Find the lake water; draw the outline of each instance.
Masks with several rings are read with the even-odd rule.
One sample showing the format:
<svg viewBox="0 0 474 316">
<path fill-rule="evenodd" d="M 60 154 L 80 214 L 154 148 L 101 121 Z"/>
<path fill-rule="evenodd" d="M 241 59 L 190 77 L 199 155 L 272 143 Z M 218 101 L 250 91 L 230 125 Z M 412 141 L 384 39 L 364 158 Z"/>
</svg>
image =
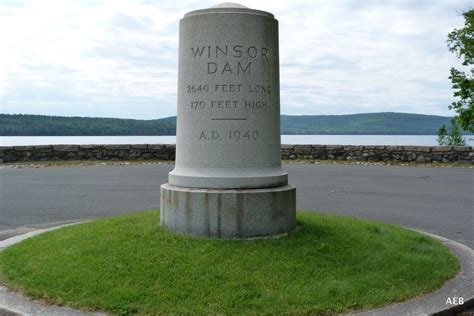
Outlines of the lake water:
<svg viewBox="0 0 474 316">
<path fill-rule="evenodd" d="M 406 145 L 437 146 L 437 135 L 282 135 L 281 140 L 282 144 L 300 144 L 345 145 Z M 0 146 L 42 145 L 59 144 L 173 144 L 177 141 L 175 136 L 57 136 L 0 136 Z M 469 146 L 474 146 L 474 135 L 467 135 L 465 138 Z"/>
</svg>

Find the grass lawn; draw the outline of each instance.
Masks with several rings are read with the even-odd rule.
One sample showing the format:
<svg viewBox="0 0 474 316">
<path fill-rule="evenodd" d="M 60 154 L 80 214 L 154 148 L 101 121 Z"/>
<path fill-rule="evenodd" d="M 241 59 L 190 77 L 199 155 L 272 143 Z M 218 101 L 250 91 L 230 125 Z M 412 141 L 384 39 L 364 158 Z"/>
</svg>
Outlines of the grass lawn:
<svg viewBox="0 0 474 316">
<path fill-rule="evenodd" d="M 228 240 L 193 238 L 175 234 L 159 227 L 159 211 L 146 211 L 67 227 L 31 238 L 0 253 L 0 277 L 3 282 L 32 296 L 56 303 L 93 310 L 103 310 L 116 314 L 223 313 L 227 314 L 270 313 L 312 314 L 341 312 L 353 309 L 368 308 L 406 299 L 437 288 L 459 270 L 458 260 L 439 242 L 418 233 L 389 225 L 345 217 L 307 212 L 298 213 L 297 221 L 299 228 L 285 237 L 277 239 L 243 240 Z"/>
</svg>

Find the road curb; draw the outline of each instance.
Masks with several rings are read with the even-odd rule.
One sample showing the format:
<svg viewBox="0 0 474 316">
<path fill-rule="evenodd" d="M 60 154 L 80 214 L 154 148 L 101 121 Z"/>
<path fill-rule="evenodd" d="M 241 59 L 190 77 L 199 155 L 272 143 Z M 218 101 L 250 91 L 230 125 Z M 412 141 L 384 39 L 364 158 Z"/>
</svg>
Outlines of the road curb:
<svg viewBox="0 0 474 316">
<path fill-rule="evenodd" d="M 455 315 L 474 306 L 474 251 L 467 246 L 444 237 L 418 230 L 414 230 L 420 233 L 427 235 L 441 241 L 459 258 L 461 265 L 461 271 L 453 278 L 447 281 L 442 287 L 435 291 L 406 301 L 371 310 L 350 313 L 344 315 L 372 316 L 427 315 L 446 316 Z M 65 307 L 46 305 L 39 301 L 30 299 L 21 294 L 11 291 L 0 284 L 0 315 L 14 316 L 12 315 L 72 315 L 76 316 L 94 315 L 101 316 L 107 314 L 80 311 Z M 9 238 L 0 242 L 0 251 L 24 240 L 46 232 L 73 225 L 84 223 L 84 221 L 57 226 L 52 228 L 38 230 Z M 452 299 L 462 297 L 464 301 L 464 305 L 452 305 L 446 304 L 448 297 Z"/>
<path fill-rule="evenodd" d="M 34 315 L 75 316 L 89 316 L 93 315 L 100 316 L 107 315 L 100 313 L 92 313 L 76 310 L 66 307 L 62 307 L 54 305 L 47 305 L 37 300 L 33 300 L 19 293 L 10 290 L 4 286 L 0 285 L 0 316 Z M 88 221 L 82 221 L 58 226 L 46 229 L 41 229 L 19 235 L 0 241 L 0 251 L 24 240 L 46 232 L 69 226 L 86 222 Z"/>
<path fill-rule="evenodd" d="M 371 310 L 351 313 L 345 315 L 370 316 L 397 316 L 401 315 L 414 316 L 428 315 L 445 316 L 457 315 L 462 312 L 474 306 L 474 251 L 467 246 L 458 242 L 430 233 L 414 229 L 411 230 L 427 235 L 440 241 L 448 247 L 458 258 L 461 264 L 461 271 L 453 278 L 444 283 L 440 288 L 433 292 L 402 302 Z M 449 297 L 452 301 L 454 297 L 458 298 L 462 297 L 465 304 L 459 305 L 455 304 L 451 305 L 446 303 Z"/>
</svg>

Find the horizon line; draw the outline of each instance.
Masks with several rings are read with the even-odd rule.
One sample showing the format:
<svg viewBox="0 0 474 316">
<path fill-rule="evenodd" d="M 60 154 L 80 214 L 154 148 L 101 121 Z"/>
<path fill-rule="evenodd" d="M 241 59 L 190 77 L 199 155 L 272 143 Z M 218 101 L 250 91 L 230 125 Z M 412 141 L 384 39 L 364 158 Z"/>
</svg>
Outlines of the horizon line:
<svg viewBox="0 0 474 316">
<path fill-rule="evenodd" d="M 0 115 L 6 115 L 17 116 L 21 115 L 28 116 L 47 116 L 69 118 L 82 118 L 105 119 L 117 119 L 130 120 L 147 121 L 158 120 L 177 117 L 177 115 L 146 119 L 139 118 L 121 117 L 116 117 L 94 116 L 86 116 L 72 115 L 68 116 L 64 115 L 49 114 L 11 113 L 1 113 L 0 111 Z M 433 116 L 447 118 L 452 118 L 454 116 L 449 116 L 433 114 L 418 113 L 402 112 L 394 112 L 387 111 L 383 112 L 365 112 L 345 114 L 280 114 L 280 117 L 285 116 L 295 117 L 310 116 L 350 116 L 359 115 L 382 114 L 401 114 L 412 115 Z"/>
</svg>

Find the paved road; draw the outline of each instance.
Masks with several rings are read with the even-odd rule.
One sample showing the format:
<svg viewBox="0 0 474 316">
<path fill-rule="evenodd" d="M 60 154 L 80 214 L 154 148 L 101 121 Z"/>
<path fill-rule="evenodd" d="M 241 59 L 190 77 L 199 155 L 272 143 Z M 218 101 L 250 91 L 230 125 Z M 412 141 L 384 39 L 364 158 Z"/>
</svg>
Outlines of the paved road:
<svg viewBox="0 0 474 316">
<path fill-rule="evenodd" d="M 413 167 L 366 165 L 302 164 L 290 164 L 283 167 L 289 173 L 290 183 L 296 184 L 298 209 L 328 212 L 378 220 L 384 222 L 425 230 L 458 241 L 474 249 L 474 217 L 473 213 L 474 199 L 474 169 Z M 19 233 L 39 227 L 46 227 L 71 221 L 125 213 L 138 210 L 159 208 L 159 184 L 167 182 L 167 174 L 174 165 L 159 165 L 100 166 L 10 169 L 6 168 L 0 169 L 0 240 Z"/>
</svg>

